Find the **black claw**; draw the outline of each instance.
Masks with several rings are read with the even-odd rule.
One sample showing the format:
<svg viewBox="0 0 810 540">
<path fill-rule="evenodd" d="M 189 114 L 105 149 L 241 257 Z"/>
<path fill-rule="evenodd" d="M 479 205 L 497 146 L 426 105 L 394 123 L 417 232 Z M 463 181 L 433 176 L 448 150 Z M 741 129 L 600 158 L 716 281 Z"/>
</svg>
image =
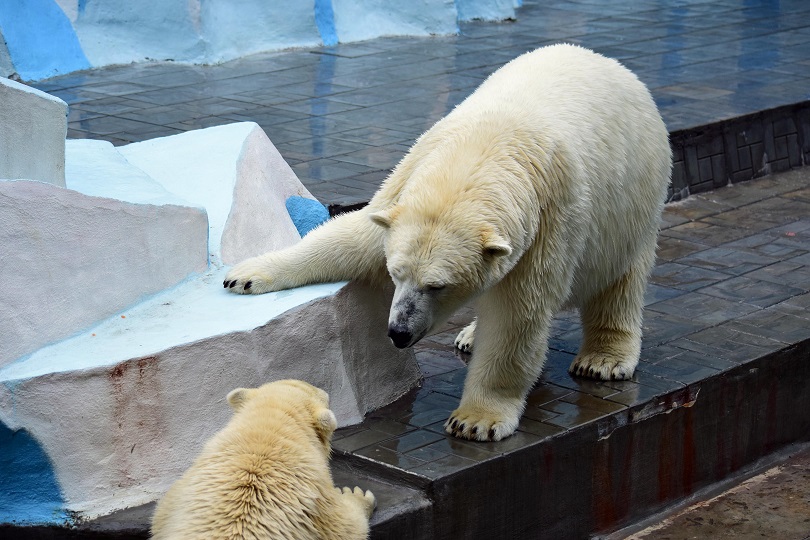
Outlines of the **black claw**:
<svg viewBox="0 0 810 540">
<path fill-rule="evenodd" d="M 494 428 L 491 428 L 488 433 L 490 441 L 495 439 L 495 432 Z"/>
<path fill-rule="evenodd" d="M 455 431 L 457 429 L 458 423 L 456 419 L 454 419 L 451 424 L 451 428 Z"/>
<path fill-rule="evenodd" d="M 250 289 L 252 285 L 252 281 L 247 281 L 244 286 L 244 290 L 248 290 Z"/>
<path fill-rule="evenodd" d="M 234 281 L 230 281 L 232 282 L 230 283 L 228 288 L 233 288 L 236 284 L 236 280 L 232 280 Z"/>
<path fill-rule="evenodd" d="M 473 428 L 471 430 L 471 435 L 476 435 L 477 433 L 477 426 L 473 426 Z"/>
<path fill-rule="evenodd" d="M 463 422 L 459 427 L 459 431 L 464 432 L 466 426 Z"/>
<path fill-rule="evenodd" d="M 224 281 L 223 282 L 223 287 L 226 288 L 228 287 L 228 283 L 230 283 L 226 280 Z"/>
</svg>

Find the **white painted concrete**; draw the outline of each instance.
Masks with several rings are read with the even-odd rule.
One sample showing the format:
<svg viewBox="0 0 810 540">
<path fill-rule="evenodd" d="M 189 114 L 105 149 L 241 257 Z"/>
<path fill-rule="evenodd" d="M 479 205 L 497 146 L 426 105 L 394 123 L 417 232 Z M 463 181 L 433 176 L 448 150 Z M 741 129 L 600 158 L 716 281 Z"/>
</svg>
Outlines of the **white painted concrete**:
<svg viewBox="0 0 810 540">
<path fill-rule="evenodd" d="M 456 7 L 453 0 L 420 0 L 404 2 L 392 2 L 388 0 L 333 0 L 334 18 L 338 37 L 341 42 L 347 42 L 371 39 L 382 36 L 407 35 L 421 36 L 454 34 L 458 32 Z"/>
<path fill-rule="evenodd" d="M 285 204 L 289 196 L 312 198 L 256 123 L 239 123 L 116 148 L 102 141 L 67 141 L 67 188 L 26 180 L 0 182 L 0 244 L 8 254 L 0 268 L 0 358 L 0 470 L 26 486 L 13 485 L 12 493 L 0 493 L 0 508 L 13 501 L 18 490 L 45 494 L 33 505 L 15 505 L 13 518 L 26 523 L 66 524 L 71 519 L 90 519 L 156 500 L 185 469 L 203 445 L 231 416 L 224 398 L 236 386 L 252 387 L 280 378 L 300 378 L 327 390 L 341 427 L 361 421 L 365 413 L 389 403 L 412 388 L 422 377 L 412 350 L 397 350 L 386 336 L 391 292 L 355 283 L 324 284 L 256 296 L 233 295 L 221 287 L 227 268 L 220 265 L 301 240 Z M 312 204 L 295 198 L 290 211 L 310 212 Z M 28 443 L 16 446 L 8 434 L 19 429 Z"/>
<path fill-rule="evenodd" d="M 66 187 L 91 196 L 109 198 L 139 204 L 194 206 L 184 199 L 168 191 L 158 182 L 142 170 L 129 163 L 119 151 L 110 143 L 106 141 L 84 139 L 66 140 Z"/>
<path fill-rule="evenodd" d="M 257 0 L 240 0 L 237 10 L 232 2 L 210 1 L 203 3 L 201 13 L 201 32 L 207 47 L 205 58 L 207 62 L 220 62 L 259 52 L 295 47 L 313 47 L 321 45 L 321 38 L 315 23 L 314 0 L 279 1 Z"/>
<path fill-rule="evenodd" d="M 458 21 L 465 21 L 479 20 L 486 21 L 499 21 L 507 19 L 514 19 L 516 16 L 515 8 L 522 5 L 515 0 L 455 0 L 456 5 L 458 12 Z"/>
<path fill-rule="evenodd" d="M 60 99 L 22 84 L 0 77 L 0 179 L 27 179 L 45 182 L 64 187 L 65 181 L 64 163 L 65 159 L 65 138 L 67 130 L 67 104 Z"/>
<path fill-rule="evenodd" d="M 200 32 L 199 10 L 200 0 L 139 0 L 135 2 L 128 0 L 97 0 L 85 2 L 72 24 L 86 57 L 94 67 L 151 60 L 163 61 L 170 60 L 182 62 L 203 63 L 207 62 L 205 41 Z"/>
<path fill-rule="evenodd" d="M 252 387 L 279 378 L 300 378 L 325 389 L 341 426 L 359 422 L 364 413 L 384 405 L 409 390 L 421 376 L 411 350 L 396 350 L 385 335 L 390 295 L 355 283 L 321 285 L 259 296 L 240 296 L 227 293 L 220 285 L 225 269 L 184 284 L 105 322 L 75 338 L 39 351 L 27 360 L 0 370 L 0 421 L 12 429 L 25 428 L 42 445 L 52 461 L 69 509 L 87 519 L 156 500 L 190 463 L 208 437 L 222 427 L 231 415 L 223 397 L 237 386 Z"/>
<path fill-rule="evenodd" d="M 258 125 L 248 122 L 217 127 L 136 143 L 118 148 L 119 152 L 131 163 L 162 184 L 166 190 L 193 204 L 207 208 L 210 228 L 209 249 L 214 263 L 232 264 L 262 253 L 287 247 L 301 239 L 287 212 L 284 201 L 291 195 L 313 198 Z"/>
<path fill-rule="evenodd" d="M 147 296 L 177 284 L 193 272 L 204 272 L 207 266 L 206 249 L 207 223 L 204 210 L 175 206 L 136 205 L 112 199 L 93 197 L 46 183 L 22 181 L 0 181 L 0 244 L 3 248 L 3 262 L 0 266 L 0 282 L 7 284 L 0 292 L 0 367 L 49 343 L 69 336 Z"/>
</svg>

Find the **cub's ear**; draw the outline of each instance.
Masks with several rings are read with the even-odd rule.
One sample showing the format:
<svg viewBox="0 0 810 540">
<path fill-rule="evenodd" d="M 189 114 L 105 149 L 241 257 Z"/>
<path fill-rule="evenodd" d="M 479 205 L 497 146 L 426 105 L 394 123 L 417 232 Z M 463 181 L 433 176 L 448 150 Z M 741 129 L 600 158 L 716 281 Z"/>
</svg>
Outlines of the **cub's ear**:
<svg viewBox="0 0 810 540">
<path fill-rule="evenodd" d="M 335 415 L 331 410 L 324 408 L 316 410 L 315 415 L 315 423 L 316 431 L 320 440 L 326 445 L 330 442 L 333 433 L 337 427 L 337 423 Z"/>
<path fill-rule="evenodd" d="M 500 236 L 496 234 L 490 234 L 484 244 L 483 249 L 485 255 L 492 257 L 502 257 L 510 255 L 512 253 L 512 249 L 508 242 Z"/>
<path fill-rule="evenodd" d="M 390 228 L 392 223 L 398 212 L 395 206 L 375 213 L 370 214 L 369 217 L 373 223 L 386 229 Z"/>
<path fill-rule="evenodd" d="M 252 391 L 249 389 L 241 388 L 237 388 L 228 393 L 227 398 L 226 398 L 231 407 L 237 412 L 243 405 L 249 401 Z"/>
</svg>

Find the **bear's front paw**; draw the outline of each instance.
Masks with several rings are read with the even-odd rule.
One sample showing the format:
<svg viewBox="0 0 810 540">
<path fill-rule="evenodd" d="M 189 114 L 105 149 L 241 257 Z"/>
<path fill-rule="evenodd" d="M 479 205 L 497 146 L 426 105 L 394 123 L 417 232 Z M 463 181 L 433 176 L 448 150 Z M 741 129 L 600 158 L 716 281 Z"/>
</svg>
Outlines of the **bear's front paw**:
<svg viewBox="0 0 810 540">
<path fill-rule="evenodd" d="M 481 441 L 498 441 L 513 434 L 517 428 L 519 420 L 519 414 L 500 414 L 475 408 L 460 407 L 452 413 L 444 425 L 445 431 L 459 438 Z"/>
<path fill-rule="evenodd" d="M 272 279 L 268 274 L 266 264 L 258 258 L 253 258 L 242 262 L 237 265 L 228 272 L 223 282 L 223 287 L 230 292 L 241 294 L 260 294 L 274 291 L 280 289 L 274 285 Z"/>
<path fill-rule="evenodd" d="M 364 491 L 358 487 L 354 487 L 354 489 L 347 487 L 337 488 L 338 492 L 346 496 L 351 496 L 357 498 L 366 513 L 367 517 L 370 517 L 376 507 L 376 499 L 372 492 L 368 490 Z"/>
<path fill-rule="evenodd" d="M 461 351 L 468 353 L 472 352 L 475 330 L 477 322 L 475 320 L 459 332 L 454 342 L 455 347 Z"/>
<path fill-rule="evenodd" d="M 602 380 L 626 380 L 631 379 L 638 361 L 637 359 L 629 359 L 619 356 L 601 352 L 592 352 L 594 353 L 581 354 L 576 357 L 569 368 L 569 372 L 574 375 L 582 376 Z"/>
</svg>

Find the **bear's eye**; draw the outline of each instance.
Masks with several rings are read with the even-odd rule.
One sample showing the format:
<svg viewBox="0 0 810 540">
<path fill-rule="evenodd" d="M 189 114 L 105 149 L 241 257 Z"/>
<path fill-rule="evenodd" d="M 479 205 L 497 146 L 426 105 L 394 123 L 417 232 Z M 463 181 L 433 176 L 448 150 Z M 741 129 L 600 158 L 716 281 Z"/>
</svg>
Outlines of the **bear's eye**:
<svg viewBox="0 0 810 540">
<path fill-rule="evenodd" d="M 425 287 L 430 291 L 439 291 L 444 289 L 445 288 L 445 284 L 429 284 Z"/>
</svg>

